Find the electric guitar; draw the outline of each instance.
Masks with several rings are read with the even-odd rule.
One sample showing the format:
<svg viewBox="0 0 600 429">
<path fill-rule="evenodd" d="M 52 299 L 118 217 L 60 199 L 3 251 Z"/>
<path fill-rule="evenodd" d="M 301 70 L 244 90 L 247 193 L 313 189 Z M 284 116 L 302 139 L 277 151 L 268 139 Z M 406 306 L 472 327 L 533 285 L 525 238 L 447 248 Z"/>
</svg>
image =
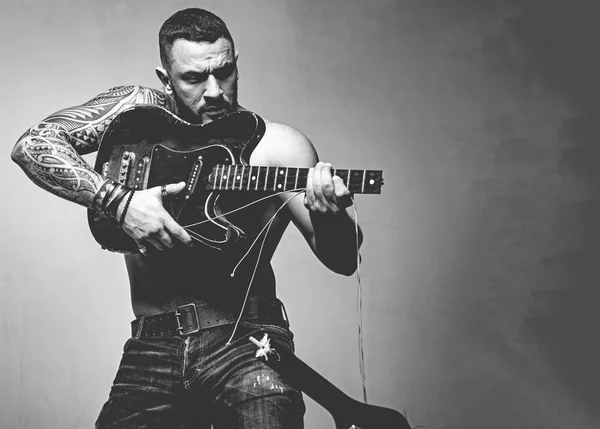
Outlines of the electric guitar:
<svg viewBox="0 0 600 429">
<path fill-rule="evenodd" d="M 301 390 L 329 412 L 334 420 L 337 429 L 412 429 L 404 415 L 395 410 L 373 405 L 366 404 L 352 399 L 319 374 L 289 350 L 271 339 L 266 334 L 260 342 L 252 337 L 248 338 L 258 347 L 256 356 L 264 361 L 269 366 L 288 380 L 291 385 Z"/>
<path fill-rule="evenodd" d="M 250 112 L 236 112 L 204 125 L 195 125 L 184 121 L 162 107 L 151 105 L 140 105 L 127 109 L 115 117 L 104 133 L 97 154 L 95 170 L 103 176 L 133 189 L 140 190 L 171 183 L 186 182 L 185 191 L 162 202 L 175 220 L 205 245 L 218 250 L 225 250 L 247 235 L 244 231 L 229 221 L 223 214 L 219 205 L 220 197 L 234 192 L 252 194 L 257 198 L 264 194 L 305 189 L 309 168 L 262 166 L 249 165 L 250 156 L 265 133 L 266 125 L 260 116 Z M 112 251 L 127 253 L 139 252 L 136 243 L 120 228 L 115 220 L 95 211 L 88 209 L 88 223 L 93 236 L 102 247 Z M 336 169 L 332 172 L 339 176 L 352 193 L 379 194 L 383 183 L 382 170 L 360 170 Z"/>
</svg>

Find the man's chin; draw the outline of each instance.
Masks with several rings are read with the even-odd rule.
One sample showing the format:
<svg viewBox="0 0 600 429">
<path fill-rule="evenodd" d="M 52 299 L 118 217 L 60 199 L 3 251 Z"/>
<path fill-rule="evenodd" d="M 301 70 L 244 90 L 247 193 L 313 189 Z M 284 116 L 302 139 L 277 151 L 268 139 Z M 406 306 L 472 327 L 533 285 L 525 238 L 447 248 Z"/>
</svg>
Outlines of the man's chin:
<svg viewBox="0 0 600 429">
<path fill-rule="evenodd" d="M 224 116 L 228 113 L 228 110 L 224 108 L 225 109 L 215 110 L 203 112 L 202 116 L 205 118 L 210 118 L 208 119 L 214 120 L 220 118 Z"/>
<path fill-rule="evenodd" d="M 187 112 L 187 114 L 179 116 L 189 123 L 196 124 L 201 124 L 211 122 L 223 117 L 230 113 L 229 109 L 223 108 L 225 109 L 217 110 L 204 111 L 197 113 Z"/>
</svg>

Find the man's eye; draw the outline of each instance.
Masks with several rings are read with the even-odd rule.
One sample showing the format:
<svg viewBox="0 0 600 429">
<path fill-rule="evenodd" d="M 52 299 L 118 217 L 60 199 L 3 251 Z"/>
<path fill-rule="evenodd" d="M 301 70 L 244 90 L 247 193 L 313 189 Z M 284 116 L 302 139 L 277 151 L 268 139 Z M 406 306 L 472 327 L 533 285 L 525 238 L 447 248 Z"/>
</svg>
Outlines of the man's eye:
<svg viewBox="0 0 600 429">
<path fill-rule="evenodd" d="M 185 81 L 189 83 L 193 84 L 205 81 L 207 77 L 207 75 L 193 75 L 185 78 Z"/>
<path fill-rule="evenodd" d="M 223 80 L 229 77 L 232 73 L 234 69 L 234 65 L 229 65 L 224 67 L 223 67 L 214 71 L 213 73 L 214 77 L 218 80 Z"/>
</svg>

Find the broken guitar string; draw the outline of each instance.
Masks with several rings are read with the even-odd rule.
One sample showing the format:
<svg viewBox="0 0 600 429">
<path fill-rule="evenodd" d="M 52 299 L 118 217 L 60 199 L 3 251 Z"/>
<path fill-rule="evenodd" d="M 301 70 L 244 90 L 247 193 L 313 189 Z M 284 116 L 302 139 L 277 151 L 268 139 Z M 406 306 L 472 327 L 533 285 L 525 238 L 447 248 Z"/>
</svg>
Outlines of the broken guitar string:
<svg viewBox="0 0 600 429">
<path fill-rule="evenodd" d="M 261 235 L 263 236 L 256 262 L 246 292 L 242 306 L 235 324 L 234 329 L 226 345 L 229 346 L 235 335 L 248 299 L 250 290 L 258 267 L 260 262 L 260 258 L 270 229 L 277 215 L 291 200 L 304 193 L 305 187 L 276 193 L 261 198 L 252 202 L 227 212 L 219 214 L 215 218 L 223 217 L 239 211 L 270 198 L 286 193 L 294 193 L 277 210 L 257 235 L 246 252 L 237 263 L 231 273 L 231 277 L 235 277 L 235 272 L 239 266 L 249 254 L 258 241 Z M 363 398 L 364 404 L 368 403 L 367 397 L 365 363 L 364 355 L 363 322 L 362 287 L 360 272 L 360 265 L 361 259 L 359 245 L 359 240 L 358 213 L 355 200 L 352 196 L 353 208 L 355 220 L 356 251 L 357 265 L 356 273 L 357 283 L 357 298 L 358 328 L 358 349 L 359 367 L 361 379 Z M 270 344 L 266 333 L 264 338 L 259 342 L 251 336 L 250 339 L 260 348 L 257 352 L 257 357 L 264 356 L 267 360 L 267 353 L 276 351 L 270 348 Z M 208 219 L 183 226 L 189 232 L 193 238 L 195 233 L 188 228 L 212 221 L 212 219 Z"/>
</svg>

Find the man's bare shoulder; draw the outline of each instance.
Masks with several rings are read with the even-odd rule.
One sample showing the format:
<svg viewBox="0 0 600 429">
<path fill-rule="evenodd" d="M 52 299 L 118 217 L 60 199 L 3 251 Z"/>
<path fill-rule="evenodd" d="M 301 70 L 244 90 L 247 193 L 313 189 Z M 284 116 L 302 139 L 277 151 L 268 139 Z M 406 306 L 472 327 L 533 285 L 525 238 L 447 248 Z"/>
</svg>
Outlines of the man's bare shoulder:
<svg viewBox="0 0 600 429">
<path fill-rule="evenodd" d="M 152 104 L 167 107 L 168 101 L 164 93 L 155 89 L 134 85 L 125 85 L 111 88 L 95 96 L 85 103 L 58 111 L 46 118 L 45 122 L 60 123 L 68 130 L 93 122 L 98 119 L 104 120 L 127 107 L 143 104 Z"/>
<path fill-rule="evenodd" d="M 57 111 L 32 127 L 24 136 L 46 134 L 49 129 L 55 129 L 64 134 L 66 140 L 75 147 L 79 154 L 84 154 L 96 149 L 104 131 L 113 118 L 124 110 L 136 105 L 151 104 L 169 108 L 169 101 L 164 93 L 155 89 L 134 85 L 125 85 L 111 88 L 99 94 L 82 104 Z"/>
<path fill-rule="evenodd" d="M 266 126 L 265 133 L 254 152 L 250 162 L 256 165 L 274 165 L 295 167 L 310 166 L 314 166 L 318 160 L 318 156 L 314 147 L 306 135 L 297 129 L 283 123 L 273 122 L 264 118 Z"/>
<path fill-rule="evenodd" d="M 156 89 L 138 85 L 124 85 L 111 88 L 101 93 L 82 105 L 87 107 L 92 106 L 102 106 L 114 104 L 125 104 L 129 105 L 150 104 L 157 105 L 165 107 L 169 104 L 166 96 L 164 92 Z"/>
</svg>

